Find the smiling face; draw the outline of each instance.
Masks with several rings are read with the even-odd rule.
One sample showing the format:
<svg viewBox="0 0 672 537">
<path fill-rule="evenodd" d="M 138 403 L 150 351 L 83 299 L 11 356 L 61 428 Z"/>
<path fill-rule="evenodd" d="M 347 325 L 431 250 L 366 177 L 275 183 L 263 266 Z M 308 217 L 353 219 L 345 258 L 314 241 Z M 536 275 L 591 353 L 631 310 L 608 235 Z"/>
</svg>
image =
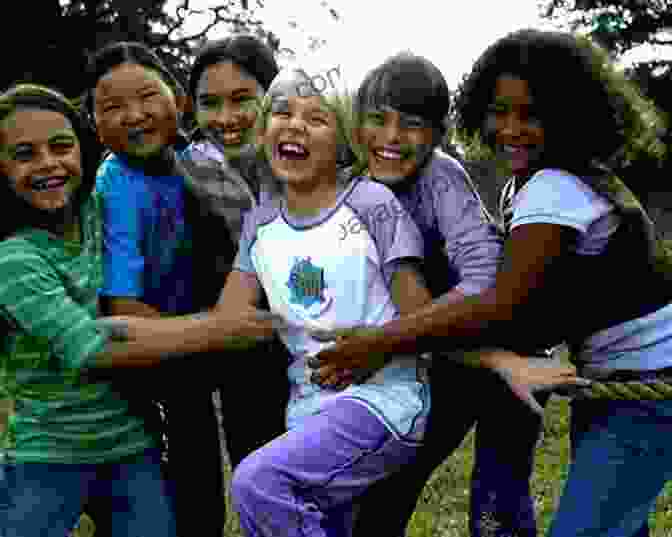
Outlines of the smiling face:
<svg viewBox="0 0 672 537">
<path fill-rule="evenodd" d="M 334 111 L 328 108 L 321 96 L 304 97 L 277 95 L 272 98 L 270 112 L 266 129 L 260 139 L 264 145 L 275 176 L 286 183 L 288 187 L 296 190 L 311 189 L 324 181 L 335 180 L 336 175 L 339 138 L 338 120 Z"/>
<path fill-rule="evenodd" d="M 254 78 L 246 74 L 233 62 L 227 61 L 211 65 L 204 71 L 197 85 L 196 106 L 198 125 L 207 132 L 211 133 L 223 147 L 228 157 L 237 157 L 245 145 L 251 144 L 254 140 L 254 127 L 259 101 L 263 93 L 261 86 Z"/>
<path fill-rule="evenodd" d="M 58 112 L 36 108 L 19 108 L 0 124 L 0 170 L 16 194 L 38 210 L 52 211 L 62 209 L 70 203 L 74 193 L 81 184 L 82 169 L 80 145 L 74 130 L 69 120 Z"/>
<path fill-rule="evenodd" d="M 535 115 L 534 102 L 530 94 L 528 82 L 512 75 L 502 75 L 496 81 L 494 101 L 490 106 L 486 118 L 486 134 L 489 138 L 494 140 L 497 157 L 509 164 L 512 174 L 525 179 L 538 170 L 544 147 L 544 131 L 540 119 Z"/>
<path fill-rule="evenodd" d="M 372 177 L 381 182 L 388 184 L 397 183 L 414 174 L 432 151 L 434 139 L 434 130 L 427 121 L 417 116 L 402 113 L 390 107 L 385 106 L 380 108 L 372 108 L 365 110 L 362 125 L 355 134 L 356 143 L 360 144 L 368 159 L 369 171 Z"/>
<path fill-rule="evenodd" d="M 125 63 L 115 67 L 99 79 L 94 92 L 94 104 L 96 128 L 102 143 L 115 153 L 125 154 L 135 158 L 145 158 L 157 155 L 163 147 L 173 144 L 177 133 L 177 119 L 179 110 L 176 98 L 172 90 L 153 70 L 137 64 Z"/>
</svg>

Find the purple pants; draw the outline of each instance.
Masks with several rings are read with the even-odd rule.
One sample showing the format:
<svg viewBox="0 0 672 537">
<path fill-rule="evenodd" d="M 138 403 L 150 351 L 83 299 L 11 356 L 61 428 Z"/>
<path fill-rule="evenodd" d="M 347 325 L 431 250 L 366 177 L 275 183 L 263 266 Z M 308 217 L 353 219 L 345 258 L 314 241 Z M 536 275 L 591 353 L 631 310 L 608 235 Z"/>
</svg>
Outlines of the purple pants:
<svg viewBox="0 0 672 537">
<path fill-rule="evenodd" d="M 414 459 L 419 445 L 404 442 L 395 438 L 383 424 L 363 404 L 347 399 L 340 399 L 328 404 L 320 414 L 307 417 L 301 424 L 257 450 L 242 461 L 234 473 L 231 486 L 234 505 L 240 516 L 240 523 L 248 537 L 345 537 L 351 533 L 354 500 L 375 482 L 389 475 Z"/>
</svg>

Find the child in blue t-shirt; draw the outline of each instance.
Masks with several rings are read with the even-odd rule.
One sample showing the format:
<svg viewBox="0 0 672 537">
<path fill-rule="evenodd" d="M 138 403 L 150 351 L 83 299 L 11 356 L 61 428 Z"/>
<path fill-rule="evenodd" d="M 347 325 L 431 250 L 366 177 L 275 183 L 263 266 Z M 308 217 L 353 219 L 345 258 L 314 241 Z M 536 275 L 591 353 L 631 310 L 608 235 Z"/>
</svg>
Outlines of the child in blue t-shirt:
<svg viewBox="0 0 672 537">
<path fill-rule="evenodd" d="M 446 131 L 445 122 L 450 106 L 449 89 L 440 71 L 425 58 L 403 53 L 390 58 L 367 75 L 357 91 L 354 101 L 356 122 L 354 138 L 367 159 L 370 177 L 390 187 L 421 230 L 424 244 L 423 274 L 436 301 L 458 303 L 492 286 L 500 259 L 502 240 L 463 167 L 458 161 L 437 149 Z M 471 534 L 475 537 L 483 534 L 481 523 L 485 518 L 499 522 L 494 535 L 536 536 L 534 509 L 529 487 L 534 450 L 543 419 L 518 400 L 502 382 L 488 371 L 475 369 L 436 358 L 430 372 L 433 400 L 428 432 L 417 462 L 373 488 L 361 502 L 355 530 L 359 536 L 378 532 L 389 535 L 402 535 L 424 485 L 431 473 L 461 442 L 476 422 L 476 451 L 471 486 Z M 487 403 L 506 413 L 515 425 L 515 434 L 503 445 L 498 439 L 501 433 L 500 420 L 476 400 L 465 406 L 459 399 L 467 385 L 488 393 Z"/>
<path fill-rule="evenodd" d="M 179 134 L 179 120 L 186 100 L 181 86 L 154 53 L 141 44 L 121 42 L 108 45 L 95 55 L 90 65 L 88 102 L 100 140 L 111 152 L 98 169 L 96 186 L 103 203 L 104 282 L 100 294 L 108 314 L 153 317 L 193 313 L 202 309 L 195 299 L 192 221 L 187 218 L 188 200 L 185 194 L 184 179 L 175 166 L 176 154 L 183 150 Z M 213 401 L 214 382 L 204 381 L 208 376 L 191 369 L 185 361 L 163 365 L 148 377 L 137 375 L 134 383 L 120 383 L 136 411 L 152 421 L 155 434 L 163 440 L 167 471 L 175 495 L 179 533 L 185 533 L 196 516 L 201 520 L 204 534 L 219 537 L 223 530 L 224 491 L 218 426 Z M 103 519 L 105 508 L 96 504 L 94 518 Z M 193 457 L 193 445 L 199 445 L 199 457 Z M 192 495 L 195 488 L 203 492 L 202 498 Z M 184 383 L 185 374 L 190 374 L 191 383 Z M 160 402 L 158 409 L 152 399 Z"/>
<path fill-rule="evenodd" d="M 343 183 L 338 172 L 338 158 L 347 142 L 346 117 L 335 96 L 322 96 L 302 70 L 289 69 L 279 74 L 268 92 L 263 109 L 261 142 L 283 193 L 280 199 L 262 204 L 247 215 L 234 268 L 219 301 L 234 309 L 254 308 L 265 291 L 272 312 L 281 315 L 289 326 L 279 334 L 291 354 L 288 373 L 292 387 L 287 413 L 288 431 L 242 460 L 232 479 L 232 497 L 247 536 L 350 535 L 354 499 L 371 485 L 413 460 L 422 442 L 430 400 L 424 364 L 416 354 L 390 356 L 388 365 L 369 381 L 340 390 L 321 388 L 311 382 L 305 361 L 329 344 L 321 341 L 324 331 L 363 324 L 376 326 L 427 303 L 431 297 L 423 285 L 416 267 L 422 256 L 422 241 L 417 228 L 388 188 L 362 177 Z M 383 207 L 397 214 L 397 219 L 380 219 L 376 213 Z M 254 378 L 249 388 L 255 390 Z"/>
</svg>

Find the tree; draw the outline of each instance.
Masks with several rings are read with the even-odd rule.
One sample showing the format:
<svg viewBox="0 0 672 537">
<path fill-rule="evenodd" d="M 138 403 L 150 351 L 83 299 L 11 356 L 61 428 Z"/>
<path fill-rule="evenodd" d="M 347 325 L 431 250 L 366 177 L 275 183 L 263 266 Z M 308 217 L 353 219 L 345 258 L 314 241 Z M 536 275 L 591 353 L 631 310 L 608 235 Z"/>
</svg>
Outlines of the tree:
<svg viewBox="0 0 672 537">
<path fill-rule="evenodd" d="M 166 0 L 41 0 L 37 10 L 34 2 L 25 1 L 14 3 L 11 10 L 6 11 L 4 19 L 6 27 L 31 32 L 31 38 L 17 41 L 16 32 L 5 31 L 1 38 L 8 59 L 3 66 L 0 82 L 3 88 L 17 81 L 31 81 L 54 86 L 73 98 L 84 90 L 82 75 L 89 55 L 108 42 L 120 40 L 141 41 L 152 47 L 180 75 L 184 76 L 192 50 L 215 28 L 228 27 L 235 31 L 248 30 L 266 39 L 276 50 L 279 42 L 273 34 L 264 31 L 262 22 L 255 17 L 254 8 L 245 0 L 224 0 L 214 7 L 199 9 L 192 7 L 190 0 L 183 0 L 173 16 L 164 10 Z M 192 14 L 209 14 L 209 22 L 193 34 L 185 35 L 183 28 L 186 19 Z M 35 20 L 41 23 L 32 30 L 27 21 Z"/>
<path fill-rule="evenodd" d="M 642 44 L 661 45 L 665 46 L 672 45 L 672 1 L 668 0 L 551 0 L 543 10 L 543 16 L 553 20 L 569 18 L 569 25 L 574 30 L 581 28 L 588 29 L 592 37 L 596 39 L 608 49 L 619 55 L 624 53 Z"/>
<path fill-rule="evenodd" d="M 194 50 L 216 30 L 226 29 L 238 32 L 250 32 L 265 40 L 275 51 L 279 49 L 279 38 L 265 29 L 263 23 L 257 16 L 256 9 L 264 6 L 261 0 L 221 0 L 217 2 L 182 0 L 173 14 L 166 12 L 166 0 L 40 0 L 38 9 L 35 2 L 26 0 L 12 3 L 12 8 L 4 13 L 5 32 L 0 35 L 0 42 L 6 52 L 0 79 L 0 87 L 5 88 L 14 82 L 27 81 L 45 84 L 57 88 L 70 97 L 79 96 L 84 89 L 83 74 L 89 55 L 109 42 L 123 40 L 144 42 L 156 51 L 176 73 L 178 77 L 184 79 Z M 194 33 L 184 33 L 185 21 L 194 17 L 206 21 Z M 339 18 L 324 0 L 320 3 L 333 17 Z M 30 21 L 36 21 L 32 29 Z M 29 38 L 23 37 L 24 31 Z"/>
<path fill-rule="evenodd" d="M 672 51 L 672 0 L 549 0 L 542 8 L 542 16 L 572 31 L 582 30 L 608 50 L 614 59 L 621 58 L 627 53 L 643 46 L 654 46 Z M 625 69 L 626 75 L 638 84 L 642 92 L 668 119 L 672 118 L 672 62 L 658 58 L 633 64 Z M 619 172 L 634 179 L 629 183 L 642 189 L 638 194 L 644 198 L 651 189 L 655 191 L 667 182 L 672 165 L 669 155 L 669 150 L 672 140 L 672 131 L 669 127 L 660 137 L 668 148 L 668 155 L 662 164 L 646 155 L 642 155 Z"/>
</svg>

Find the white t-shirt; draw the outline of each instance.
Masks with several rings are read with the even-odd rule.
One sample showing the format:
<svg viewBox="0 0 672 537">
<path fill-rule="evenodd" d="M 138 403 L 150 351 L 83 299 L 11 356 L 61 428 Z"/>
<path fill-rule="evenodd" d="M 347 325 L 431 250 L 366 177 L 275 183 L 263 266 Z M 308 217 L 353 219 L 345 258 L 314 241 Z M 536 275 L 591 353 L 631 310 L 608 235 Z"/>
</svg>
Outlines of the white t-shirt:
<svg viewBox="0 0 672 537">
<path fill-rule="evenodd" d="M 559 169 L 546 169 L 538 172 L 517 192 L 512 201 L 513 216 L 511 222 L 511 229 L 521 225 L 536 223 L 548 223 L 566 226 L 576 230 L 579 234 L 575 250 L 579 255 L 596 255 L 601 253 L 618 227 L 620 218 L 615 212 L 613 205 L 594 191 L 578 177 Z M 648 315 L 613 326 L 595 333 L 585 341 L 579 357 L 581 361 L 590 362 L 593 367 L 606 370 L 619 369 L 655 369 L 672 366 L 672 305 L 668 305 Z M 577 297 L 576 306 L 581 307 L 581 301 L 589 301 L 590 297 Z M 624 281 L 624 285 L 636 285 L 636 282 Z M 614 290 L 614 300 L 618 299 L 618 291 Z"/>
</svg>

